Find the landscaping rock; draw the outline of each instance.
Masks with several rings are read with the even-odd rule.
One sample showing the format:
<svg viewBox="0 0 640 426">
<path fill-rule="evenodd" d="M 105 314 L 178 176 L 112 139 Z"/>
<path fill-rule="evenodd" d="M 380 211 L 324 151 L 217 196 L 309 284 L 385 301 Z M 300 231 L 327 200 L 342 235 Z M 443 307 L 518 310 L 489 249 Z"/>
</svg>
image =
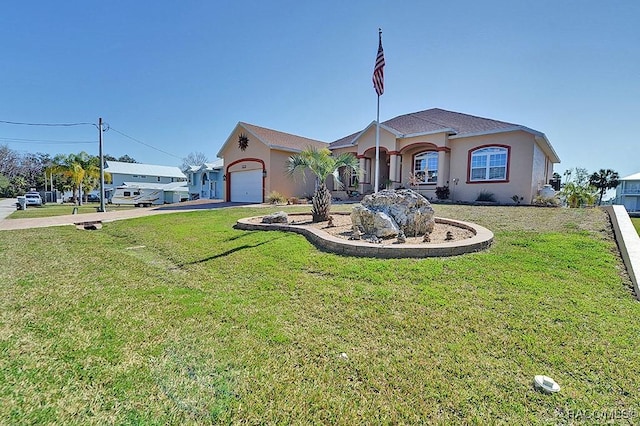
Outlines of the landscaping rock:
<svg viewBox="0 0 640 426">
<path fill-rule="evenodd" d="M 434 217 L 434 212 L 428 200 L 413 190 L 404 189 L 402 190 L 384 190 L 377 193 L 365 196 L 360 205 L 354 207 L 351 216 L 353 225 L 361 227 L 366 235 L 374 235 L 381 238 L 394 238 L 402 230 L 406 236 L 415 236 L 427 234 L 432 232 L 435 224 Z"/>
<path fill-rule="evenodd" d="M 353 225 L 363 229 L 365 235 L 374 235 L 381 238 L 391 238 L 396 236 L 399 232 L 399 228 L 396 222 L 387 214 L 381 211 L 375 211 L 361 205 L 357 205 L 352 209 L 351 217 Z"/>
<path fill-rule="evenodd" d="M 275 223 L 282 223 L 287 224 L 288 222 L 288 216 L 285 212 L 281 211 L 268 215 L 264 216 L 262 219 L 262 223 L 266 223 L 270 224 Z"/>
</svg>

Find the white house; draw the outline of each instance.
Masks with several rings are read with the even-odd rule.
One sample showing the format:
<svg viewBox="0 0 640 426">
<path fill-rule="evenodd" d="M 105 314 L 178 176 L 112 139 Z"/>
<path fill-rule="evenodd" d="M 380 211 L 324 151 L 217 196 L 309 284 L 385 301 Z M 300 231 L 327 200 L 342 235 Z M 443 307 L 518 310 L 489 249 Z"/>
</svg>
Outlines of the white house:
<svg viewBox="0 0 640 426">
<path fill-rule="evenodd" d="M 187 178 L 177 166 L 168 166 L 112 161 L 105 161 L 105 171 L 109 173 L 111 177 L 111 181 L 105 189 L 107 199 L 110 199 L 114 189 L 127 183 L 133 183 L 164 184 L 176 182 L 186 182 Z"/>
<path fill-rule="evenodd" d="M 620 179 L 620 183 L 616 188 L 615 204 L 624 205 L 628 212 L 640 212 L 640 173 L 637 173 Z"/>
</svg>

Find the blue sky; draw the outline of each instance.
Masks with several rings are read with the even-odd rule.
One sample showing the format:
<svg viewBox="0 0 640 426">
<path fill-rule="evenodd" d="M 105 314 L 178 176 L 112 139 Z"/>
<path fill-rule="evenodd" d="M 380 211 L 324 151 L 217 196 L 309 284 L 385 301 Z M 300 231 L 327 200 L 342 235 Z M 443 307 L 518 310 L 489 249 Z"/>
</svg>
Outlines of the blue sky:
<svg viewBox="0 0 640 426">
<path fill-rule="evenodd" d="M 521 1 L 329 1 L 315 2 L 287 1 L 26 1 L 5 2 L 0 18 L 0 120 L 39 123 L 96 122 L 101 116 L 112 128 L 158 149 L 153 149 L 113 131 L 105 132 L 105 152 L 117 156 L 127 154 L 144 163 L 178 165 L 189 152 L 203 151 L 212 161 L 238 120 L 329 142 L 361 129 L 376 118 L 376 96 L 370 80 L 376 55 L 378 26 L 382 28 L 385 54 L 385 93 L 381 98 L 381 121 L 412 112 L 436 107 L 516 123 L 544 132 L 560 156 L 559 172 L 577 166 L 589 169 L 612 168 L 624 176 L 640 171 L 640 137 L 634 130 L 640 119 L 640 1 L 553 0 Z M 92 126 L 54 128 L 0 124 L 0 143 L 22 152 L 70 153 L 83 150 L 97 155 L 97 130 Z"/>
</svg>

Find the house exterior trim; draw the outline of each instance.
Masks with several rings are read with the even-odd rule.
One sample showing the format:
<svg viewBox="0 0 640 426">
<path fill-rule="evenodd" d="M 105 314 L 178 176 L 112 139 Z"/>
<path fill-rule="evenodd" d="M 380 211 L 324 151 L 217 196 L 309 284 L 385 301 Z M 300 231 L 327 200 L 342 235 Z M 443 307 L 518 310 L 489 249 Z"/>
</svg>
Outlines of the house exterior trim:
<svg viewBox="0 0 640 426">
<path fill-rule="evenodd" d="M 264 202 L 265 183 L 266 177 L 266 166 L 265 162 L 261 159 L 257 158 L 245 158 L 234 161 L 225 167 L 225 172 L 223 178 L 225 181 L 225 201 L 229 202 L 231 195 L 230 191 L 231 189 L 231 174 L 228 170 L 233 166 L 245 162 L 256 162 L 262 165 L 262 170 L 263 174 L 262 181 L 262 201 Z"/>
<path fill-rule="evenodd" d="M 485 144 L 473 148 L 468 151 L 467 166 L 467 175 L 466 184 L 477 184 L 500 183 L 508 183 L 511 167 L 511 146 L 502 144 Z M 506 179 L 498 180 L 481 180 L 471 181 L 471 161 L 473 152 L 477 151 L 484 148 L 489 148 L 492 147 L 498 147 L 507 149 L 506 175 Z"/>
</svg>

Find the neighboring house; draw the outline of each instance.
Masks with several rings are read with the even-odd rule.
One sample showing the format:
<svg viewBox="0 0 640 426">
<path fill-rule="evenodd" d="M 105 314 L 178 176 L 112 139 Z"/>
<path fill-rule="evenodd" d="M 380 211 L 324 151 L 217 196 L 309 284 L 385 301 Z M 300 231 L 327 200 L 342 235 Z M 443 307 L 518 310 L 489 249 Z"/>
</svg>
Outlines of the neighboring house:
<svg viewBox="0 0 640 426">
<path fill-rule="evenodd" d="M 524 126 L 440 109 L 431 109 L 399 116 L 381 123 L 379 131 L 379 187 L 409 187 L 434 200 L 436 187 L 449 186 L 451 199 L 458 201 L 475 201 L 481 192 L 491 193 L 497 202 L 510 203 L 515 195 L 529 203 L 534 199 L 540 189 L 552 179 L 554 164 L 561 161 L 544 134 Z M 348 189 L 362 193 L 374 192 L 376 137 L 376 125 L 375 121 L 361 131 L 340 139 L 330 144 L 330 149 L 335 153 L 350 152 L 360 160 L 360 175 L 343 171 L 349 184 Z"/>
<path fill-rule="evenodd" d="M 111 181 L 105 189 L 107 199 L 110 199 L 114 189 L 119 186 L 121 186 L 126 182 L 162 184 L 177 182 L 186 182 L 187 178 L 178 167 L 146 164 L 138 163 L 132 163 L 113 161 L 105 161 L 105 171 L 109 172 L 111 176 Z"/>
<path fill-rule="evenodd" d="M 204 163 L 200 165 L 190 166 L 186 173 L 188 179 L 189 199 L 221 199 L 224 197 L 223 178 L 223 160 L 219 159 L 212 163 Z"/>
<path fill-rule="evenodd" d="M 313 195 L 315 187 L 315 181 L 311 177 L 303 179 L 299 176 L 292 178 L 286 175 L 287 160 L 293 154 L 298 153 L 308 147 L 324 148 L 329 147 L 327 143 L 269 129 L 245 123 L 239 122 L 229 136 L 219 151 L 217 156 L 224 159 L 224 169 L 223 178 L 225 185 L 224 200 L 235 202 L 254 202 L 261 203 L 273 190 L 287 197 L 300 197 Z"/>
<path fill-rule="evenodd" d="M 620 179 L 620 183 L 616 188 L 615 204 L 624 205 L 628 212 L 640 212 L 640 173 L 637 173 Z"/>
</svg>

